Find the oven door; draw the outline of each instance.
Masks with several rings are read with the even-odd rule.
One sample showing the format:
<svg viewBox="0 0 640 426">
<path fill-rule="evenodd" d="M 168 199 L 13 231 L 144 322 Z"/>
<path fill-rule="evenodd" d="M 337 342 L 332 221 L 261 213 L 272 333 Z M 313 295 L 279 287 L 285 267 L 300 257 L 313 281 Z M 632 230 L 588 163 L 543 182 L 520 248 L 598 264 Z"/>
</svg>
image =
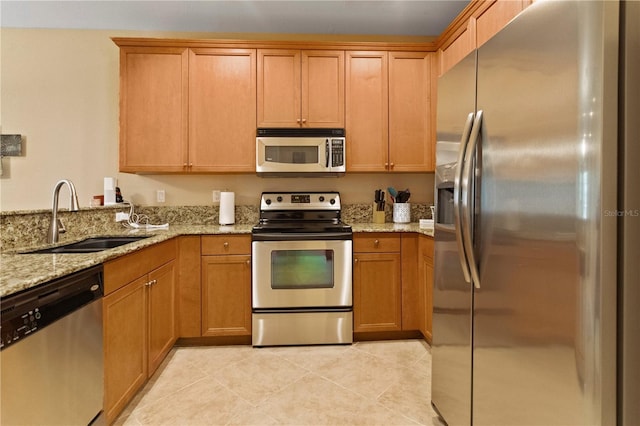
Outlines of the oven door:
<svg viewBox="0 0 640 426">
<path fill-rule="evenodd" d="M 352 240 L 306 240 L 304 241 L 252 241 L 252 297 L 253 309 L 294 308 L 321 308 L 352 307 Z"/>
</svg>

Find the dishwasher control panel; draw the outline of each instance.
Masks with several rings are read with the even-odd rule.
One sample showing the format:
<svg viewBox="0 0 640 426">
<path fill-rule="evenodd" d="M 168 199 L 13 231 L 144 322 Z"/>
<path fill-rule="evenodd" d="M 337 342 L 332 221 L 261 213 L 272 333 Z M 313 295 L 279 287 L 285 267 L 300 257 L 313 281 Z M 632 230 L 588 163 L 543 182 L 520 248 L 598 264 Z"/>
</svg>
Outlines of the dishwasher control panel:
<svg viewBox="0 0 640 426">
<path fill-rule="evenodd" d="M 0 300 L 1 311 L 0 340 L 0 351 L 5 349 L 35 333 L 46 326 L 69 314 L 75 310 L 103 296 L 102 265 L 72 274 L 7 297 Z"/>
</svg>

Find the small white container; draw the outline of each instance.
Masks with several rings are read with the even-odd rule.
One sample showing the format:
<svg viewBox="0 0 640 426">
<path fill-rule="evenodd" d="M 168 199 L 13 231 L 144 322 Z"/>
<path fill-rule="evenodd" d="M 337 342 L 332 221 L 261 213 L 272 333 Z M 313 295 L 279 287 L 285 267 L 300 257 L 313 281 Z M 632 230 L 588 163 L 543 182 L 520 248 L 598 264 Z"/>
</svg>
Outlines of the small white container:
<svg viewBox="0 0 640 426">
<path fill-rule="evenodd" d="M 393 203 L 393 223 L 410 223 L 410 203 Z"/>
<path fill-rule="evenodd" d="M 104 198 L 104 205 L 112 205 L 116 204 L 115 195 L 116 189 L 115 191 L 116 185 L 116 178 L 110 177 L 104 177 L 104 190 L 103 194 Z"/>
<path fill-rule="evenodd" d="M 421 229 L 425 229 L 434 228 L 434 220 L 432 219 L 419 219 L 419 226 Z"/>
</svg>

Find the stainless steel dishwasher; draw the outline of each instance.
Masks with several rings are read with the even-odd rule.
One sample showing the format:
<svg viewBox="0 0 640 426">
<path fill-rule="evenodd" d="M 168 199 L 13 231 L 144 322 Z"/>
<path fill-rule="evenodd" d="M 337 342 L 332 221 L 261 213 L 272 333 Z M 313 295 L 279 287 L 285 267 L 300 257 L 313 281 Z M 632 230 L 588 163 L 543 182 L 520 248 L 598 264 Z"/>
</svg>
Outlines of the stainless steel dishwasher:
<svg viewBox="0 0 640 426">
<path fill-rule="evenodd" d="M 3 426 L 14 425 L 87 425 L 102 420 L 103 392 L 103 364 L 102 299 L 103 293 L 102 264 L 0 299 L 1 317 L 0 342 L 1 388 L 1 407 L 0 422 Z"/>
</svg>

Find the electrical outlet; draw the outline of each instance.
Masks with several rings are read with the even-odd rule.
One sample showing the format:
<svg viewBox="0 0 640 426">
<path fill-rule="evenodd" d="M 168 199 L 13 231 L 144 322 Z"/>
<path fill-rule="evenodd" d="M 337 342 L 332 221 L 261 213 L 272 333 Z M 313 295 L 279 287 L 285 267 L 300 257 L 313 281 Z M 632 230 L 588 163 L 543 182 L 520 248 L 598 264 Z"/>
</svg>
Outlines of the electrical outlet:
<svg viewBox="0 0 640 426">
<path fill-rule="evenodd" d="M 165 190 L 157 190 L 156 193 L 156 201 L 160 203 L 164 203 L 165 201 Z"/>
<path fill-rule="evenodd" d="M 214 203 L 219 203 L 220 201 L 220 195 L 221 191 L 219 190 L 213 190 L 212 193 L 212 199 Z"/>
<path fill-rule="evenodd" d="M 116 222 L 128 221 L 129 217 L 128 213 L 122 212 L 116 212 L 115 217 Z"/>
</svg>

